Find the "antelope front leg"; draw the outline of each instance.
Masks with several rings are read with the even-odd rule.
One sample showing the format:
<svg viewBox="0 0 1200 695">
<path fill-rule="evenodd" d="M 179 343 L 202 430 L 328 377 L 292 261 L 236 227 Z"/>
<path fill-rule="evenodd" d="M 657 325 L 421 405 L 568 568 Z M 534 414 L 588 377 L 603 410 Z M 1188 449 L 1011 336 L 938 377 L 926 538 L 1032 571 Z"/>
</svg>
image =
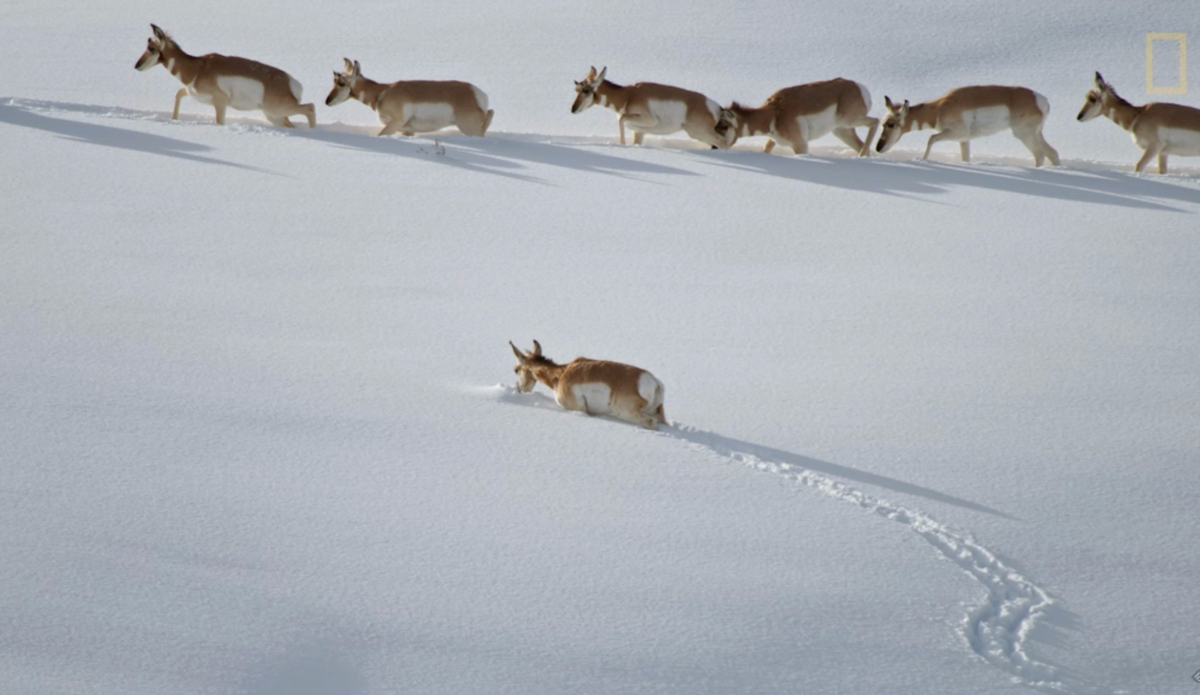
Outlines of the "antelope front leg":
<svg viewBox="0 0 1200 695">
<path fill-rule="evenodd" d="M 172 120 L 177 120 L 179 112 L 181 100 L 187 93 L 187 88 L 182 88 L 177 91 L 175 96 Z"/>
<path fill-rule="evenodd" d="M 1161 153 L 1158 157 L 1158 168 L 1160 174 L 1167 174 L 1167 155 Z"/>
<path fill-rule="evenodd" d="M 922 160 L 923 161 L 928 159 L 932 146 L 939 141 L 952 137 L 951 131 L 945 130 L 946 131 L 935 132 L 929 139 Z"/>
<path fill-rule="evenodd" d="M 969 141 L 960 141 L 960 148 L 961 160 L 964 162 L 970 162 L 970 150 Z"/>
<path fill-rule="evenodd" d="M 221 101 L 214 99 L 214 103 L 213 103 L 216 114 L 216 123 L 219 125 L 224 125 L 227 106 L 227 102 Z"/>
<path fill-rule="evenodd" d="M 1135 165 L 1135 172 L 1141 173 L 1149 163 L 1149 162 L 1160 154 L 1160 151 L 1152 147 L 1146 149 L 1143 155 Z"/>
<path fill-rule="evenodd" d="M 657 124 L 657 120 L 653 115 L 640 113 L 631 113 L 627 112 L 619 118 L 619 123 L 621 130 L 621 144 L 625 145 L 625 128 L 627 124 L 634 132 L 635 144 L 641 144 L 645 130 L 654 128 Z"/>
</svg>

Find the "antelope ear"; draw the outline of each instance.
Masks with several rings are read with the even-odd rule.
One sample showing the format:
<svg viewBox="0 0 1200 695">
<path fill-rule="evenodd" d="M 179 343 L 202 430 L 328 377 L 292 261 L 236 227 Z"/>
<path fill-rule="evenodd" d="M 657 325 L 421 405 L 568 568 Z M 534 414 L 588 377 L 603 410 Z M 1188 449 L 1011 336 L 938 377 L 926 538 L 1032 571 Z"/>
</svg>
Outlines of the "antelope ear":
<svg viewBox="0 0 1200 695">
<path fill-rule="evenodd" d="M 353 64 L 353 74 L 357 77 L 361 75 L 361 68 L 359 63 L 356 59 Z"/>
<path fill-rule="evenodd" d="M 906 99 L 903 104 L 902 108 L 901 109 L 902 113 L 907 113 L 909 109 L 909 101 Z"/>
<path fill-rule="evenodd" d="M 510 341 L 509 342 L 510 346 L 514 354 L 517 358 L 520 363 L 524 365 L 526 358 L 516 346 Z"/>
<path fill-rule="evenodd" d="M 596 76 L 596 70 L 594 66 L 591 66 L 588 73 L 585 77 L 585 81 L 589 81 Z"/>
<path fill-rule="evenodd" d="M 335 79 L 335 80 L 340 77 L 341 77 L 341 73 L 335 70 L 333 70 L 333 75 Z"/>
<path fill-rule="evenodd" d="M 160 41 L 165 40 L 167 36 L 166 32 L 155 24 L 150 24 L 153 33 Z"/>
<path fill-rule="evenodd" d="M 894 104 L 890 98 L 885 95 L 885 105 L 888 110 L 894 109 Z"/>
<path fill-rule="evenodd" d="M 542 354 L 542 350 L 540 345 L 538 341 L 534 340 L 533 342 L 534 348 L 533 352 L 530 354 L 534 357 L 540 357 Z"/>
<path fill-rule="evenodd" d="M 605 66 L 595 78 L 595 83 L 599 83 L 604 81 L 606 75 L 607 67 Z"/>
</svg>

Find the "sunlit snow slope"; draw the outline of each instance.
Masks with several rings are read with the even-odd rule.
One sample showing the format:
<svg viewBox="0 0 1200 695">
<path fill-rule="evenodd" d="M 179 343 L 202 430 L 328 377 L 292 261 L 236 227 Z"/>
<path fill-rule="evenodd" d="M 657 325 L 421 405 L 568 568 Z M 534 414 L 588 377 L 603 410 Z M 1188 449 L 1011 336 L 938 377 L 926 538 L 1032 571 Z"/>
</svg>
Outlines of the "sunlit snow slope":
<svg viewBox="0 0 1200 695">
<path fill-rule="evenodd" d="M 0 17 L 0 379 L 0 693 L 319 695 L 394 693 L 1187 693 L 1200 663 L 1200 510 L 1200 159 L 1173 158 L 1174 175 L 1131 174 L 1139 150 L 1110 121 L 1074 122 L 1096 69 L 1138 104 L 1145 95 L 1145 32 L 1200 32 L 1181 3 L 1039 2 L 934 4 L 800 3 L 518 5 L 240 2 L 163 6 L 124 0 L 107 4 L 9 2 Z M 1054 104 L 1046 134 L 1065 166 L 1036 170 L 1009 134 L 973 142 L 974 164 L 957 164 L 953 145 L 918 163 L 925 137 L 911 134 L 888 157 L 853 158 L 832 138 L 806 158 L 760 154 L 761 139 L 716 153 L 674 136 L 623 149 L 611 111 L 568 114 L 573 84 L 594 63 L 617 81 L 660 80 L 751 103 L 786 85 L 843 74 L 893 98 L 926 99 L 968 82 L 1027 84 Z M 289 70 L 318 104 L 319 129 L 275 130 L 251 112 L 214 126 L 210 109 L 187 99 L 178 123 L 168 114 L 177 84 L 165 70 L 133 71 L 152 21 L 172 31 L 186 50 L 247 55 Z M 360 60 L 369 77 L 467 78 L 487 90 L 497 115 L 489 137 L 377 138 L 374 117 L 362 104 L 322 105 L 343 55 Z M 582 355 L 639 364 L 663 380 L 672 427 L 655 432 L 560 410 L 547 391 L 515 393 L 509 340 L 528 348 L 536 338 L 559 361 Z"/>
</svg>

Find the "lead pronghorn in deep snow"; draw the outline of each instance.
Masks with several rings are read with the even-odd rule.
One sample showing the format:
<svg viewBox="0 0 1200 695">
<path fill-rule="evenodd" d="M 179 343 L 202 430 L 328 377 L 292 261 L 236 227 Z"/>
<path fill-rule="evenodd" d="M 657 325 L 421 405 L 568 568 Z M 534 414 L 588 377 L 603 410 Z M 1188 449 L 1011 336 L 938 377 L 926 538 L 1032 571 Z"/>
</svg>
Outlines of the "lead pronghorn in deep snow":
<svg viewBox="0 0 1200 695">
<path fill-rule="evenodd" d="M 397 133 L 408 136 L 435 131 L 455 124 L 463 134 L 483 137 L 491 123 L 494 112 L 488 109 L 488 97 L 483 91 L 471 84 L 459 81 L 399 81 L 391 83 L 378 83 L 362 76 L 359 62 L 344 59 L 344 71 L 334 71 L 334 86 L 326 100 L 327 105 L 334 106 L 350 98 L 357 99 L 377 112 L 379 120 L 385 127 L 377 134 L 381 136 Z"/>
<path fill-rule="evenodd" d="M 907 100 L 900 106 L 885 96 L 887 111 L 877 146 L 878 153 L 886 152 L 897 143 L 903 133 L 931 128 L 936 131 L 929 139 L 922 160 L 927 159 L 932 146 L 940 140 L 959 141 L 962 161 L 970 161 L 969 141 L 1009 129 L 1034 155 L 1036 166 L 1040 166 L 1047 157 L 1055 167 L 1060 162 L 1057 151 L 1047 143 L 1042 134 L 1044 122 L 1049 113 L 1049 102 L 1044 96 L 1025 87 L 994 86 L 965 86 L 952 90 L 937 100 L 910 106 Z"/>
<path fill-rule="evenodd" d="M 1167 155 L 1200 156 L 1200 109 L 1173 103 L 1154 102 L 1139 106 L 1134 106 L 1119 96 L 1110 84 L 1104 81 L 1100 73 L 1095 72 L 1095 88 L 1088 93 L 1085 103 L 1077 118 L 1082 122 L 1104 115 L 1125 130 L 1130 132 L 1135 143 L 1145 151 L 1135 166 L 1135 171 L 1140 172 L 1157 156 L 1159 173 L 1167 174 Z"/>
<path fill-rule="evenodd" d="M 860 83 L 840 78 L 830 80 L 788 87 L 775 92 L 759 107 L 746 107 L 734 101 L 726 111 L 732 116 L 727 120 L 734 133 L 734 139 L 762 135 L 769 136 L 763 152 L 770 153 L 777 142 L 792 148 L 796 154 L 808 154 L 808 143 L 831 132 L 861 156 L 867 156 L 880 121 L 868 115 L 871 107 L 871 98 L 868 90 Z M 869 128 L 865 142 L 858 138 L 855 127 Z"/>
<path fill-rule="evenodd" d="M 593 65 L 583 80 L 575 83 L 576 97 L 571 108 L 573 114 L 580 113 L 597 103 L 613 110 L 619 115 L 620 143 L 625 145 L 625 127 L 634 131 L 634 145 L 641 145 L 645 134 L 665 135 L 684 130 L 690 136 L 715 148 L 727 149 L 732 145 L 733 133 L 726 129 L 721 133 L 716 127 L 729 116 L 718 103 L 699 93 L 667 85 L 646 82 L 623 86 L 605 80 L 606 67 L 597 72 Z"/>
<path fill-rule="evenodd" d="M 178 119 L 181 98 L 186 95 L 215 108 L 217 124 L 224 124 L 226 109 L 249 110 L 260 109 L 272 125 L 294 127 L 287 117 L 293 115 L 304 115 L 311 127 L 316 127 L 315 109 L 312 104 L 301 104 L 302 85 L 284 71 L 250 59 L 214 54 L 192 56 L 183 51 L 167 33 L 156 25 L 151 24 L 153 35 L 149 38 L 147 48 L 134 66 L 141 72 L 161 63 L 185 85 L 176 93 L 172 120 Z"/>
<path fill-rule="evenodd" d="M 564 365 L 560 365 L 543 356 L 540 344 L 535 339 L 533 352 L 523 352 L 510 342 L 510 346 L 519 361 L 514 370 L 518 375 L 518 389 L 522 392 L 530 392 L 539 380 L 554 392 L 558 404 L 568 410 L 580 411 L 590 415 L 612 415 L 623 420 L 651 429 L 657 429 L 659 424 L 668 424 L 663 409 L 664 388 L 662 383 L 648 371 L 623 363 L 579 357 Z"/>
</svg>

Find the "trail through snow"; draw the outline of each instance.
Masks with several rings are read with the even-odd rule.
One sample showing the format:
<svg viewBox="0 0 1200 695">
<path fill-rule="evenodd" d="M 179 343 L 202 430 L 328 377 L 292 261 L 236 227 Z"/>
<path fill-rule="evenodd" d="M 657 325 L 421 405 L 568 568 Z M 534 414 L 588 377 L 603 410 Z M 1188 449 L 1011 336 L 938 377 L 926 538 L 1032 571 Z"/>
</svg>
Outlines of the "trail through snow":
<svg viewBox="0 0 1200 695">
<path fill-rule="evenodd" d="M 770 473 L 909 528 L 986 589 L 984 601 L 969 610 L 958 631 L 974 653 L 992 665 L 1010 674 L 1014 682 L 1043 691 L 1076 695 L 1106 695 L 1123 692 L 1100 687 L 1081 676 L 1040 658 L 1032 652 L 1031 638 L 1039 626 L 1060 603 L 1050 593 L 978 541 L 967 531 L 954 530 L 925 512 L 876 497 L 798 463 L 806 458 L 677 422 L 659 430 L 657 434 L 684 442 L 690 447 L 761 471 Z M 541 393 L 523 394 L 510 386 L 497 386 L 499 401 L 541 408 L 559 408 L 553 400 Z M 981 507 L 980 511 L 1007 516 L 1000 512 Z"/>
</svg>

